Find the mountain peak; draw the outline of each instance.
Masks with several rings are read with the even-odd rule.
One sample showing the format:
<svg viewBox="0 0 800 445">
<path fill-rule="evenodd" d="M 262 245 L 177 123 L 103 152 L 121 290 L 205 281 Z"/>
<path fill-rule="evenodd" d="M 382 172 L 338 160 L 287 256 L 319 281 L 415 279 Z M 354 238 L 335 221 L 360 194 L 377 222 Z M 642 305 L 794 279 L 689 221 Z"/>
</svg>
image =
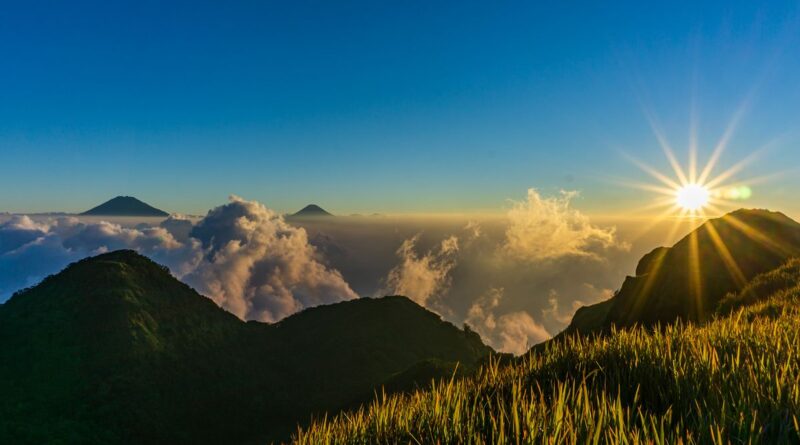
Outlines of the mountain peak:
<svg viewBox="0 0 800 445">
<path fill-rule="evenodd" d="M 291 215 L 293 217 L 330 217 L 335 215 L 328 212 L 319 206 L 315 204 L 309 204 L 299 211 Z"/>
<path fill-rule="evenodd" d="M 677 319 L 692 321 L 705 321 L 713 314 L 722 298 L 730 292 L 737 292 L 750 280 L 757 275 L 774 269 L 800 253 L 800 224 L 783 214 L 763 209 L 741 209 L 707 221 L 672 246 L 657 248 L 643 257 L 636 268 L 636 275 L 627 277 L 616 295 L 611 299 L 578 311 L 566 331 L 588 332 L 605 329 L 612 325 L 627 326 L 636 324 L 651 325 L 658 323 L 669 323 Z"/>
<path fill-rule="evenodd" d="M 275 324 L 243 322 L 171 275 L 166 268 L 133 251 L 123 249 L 78 261 L 32 288 L 20 291 L 0 307 L 0 364 L 0 419 L 18 429 L 0 429 L 0 443 L 49 443 L 54 438 L 69 437 L 80 443 L 117 443 L 116 438 L 136 437 L 135 443 L 266 443 L 283 440 L 313 413 L 330 412 L 368 401 L 387 382 L 397 389 L 428 384 L 432 378 L 450 378 L 453 369 L 472 369 L 493 352 L 476 334 L 453 325 L 406 298 L 358 299 L 304 310 Z M 432 360 L 446 365 L 439 367 L 418 365 Z"/>
<path fill-rule="evenodd" d="M 95 314 L 80 321 L 83 330 L 88 332 L 94 329 L 103 330 L 111 320 L 123 320 L 134 319 L 144 314 L 149 323 L 148 330 L 154 333 L 159 325 L 180 322 L 190 313 L 199 318 L 207 325 L 219 323 L 241 323 L 236 317 L 220 309 L 210 300 L 199 295 L 190 287 L 174 278 L 167 268 L 132 250 L 119 250 L 92 257 L 88 257 L 71 264 L 59 273 L 48 277 L 35 287 L 17 292 L 6 304 L 7 309 L 42 311 L 57 308 L 73 314 Z"/>
<path fill-rule="evenodd" d="M 168 213 L 147 204 L 132 196 L 118 196 L 108 201 L 85 212 L 80 215 L 95 216 L 156 216 L 161 217 L 169 216 Z"/>
</svg>

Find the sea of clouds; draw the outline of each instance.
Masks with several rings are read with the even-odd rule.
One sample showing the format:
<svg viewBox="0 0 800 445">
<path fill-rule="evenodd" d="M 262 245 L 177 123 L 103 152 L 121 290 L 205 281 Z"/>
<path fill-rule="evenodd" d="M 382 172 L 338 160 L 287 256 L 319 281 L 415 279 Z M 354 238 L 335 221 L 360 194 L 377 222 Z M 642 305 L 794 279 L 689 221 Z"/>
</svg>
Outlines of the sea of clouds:
<svg viewBox="0 0 800 445">
<path fill-rule="evenodd" d="M 128 228 L 106 221 L 87 223 L 73 217 L 57 218 L 51 221 L 37 222 L 27 216 L 14 216 L 0 226 L 0 298 L 6 300 L 11 292 L 34 284 L 49 274 L 55 273 L 70 263 L 84 257 L 120 249 L 133 249 L 170 268 L 173 274 L 242 319 L 274 322 L 305 308 L 357 297 L 338 271 L 329 268 L 318 261 L 316 249 L 309 243 L 305 230 L 288 224 L 282 217 L 258 203 L 231 196 L 230 202 L 213 209 L 195 224 L 181 216 L 172 216 L 157 226 Z"/>
<path fill-rule="evenodd" d="M 609 298 L 631 264 L 630 244 L 620 240 L 614 228 L 598 226 L 573 206 L 577 193 L 563 192 L 547 196 L 532 188 L 524 199 L 512 203 L 504 217 L 490 220 L 406 220 L 356 217 L 319 221 L 293 221 L 256 202 L 232 196 L 228 202 L 211 210 L 199 220 L 173 215 L 161 222 L 131 226 L 105 221 L 85 221 L 75 217 L 41 218 L 13 214 L 0 223 L 0 303 L 15 291 L 32 285 L 80 258 L 118 249 L 133 249 L 170 268 L 174 275 L 242 319 L 274 322 L 306 308 L 361 297 L 373 297 L 390 294 L 404 295 L 455 324 L 467 323 L 496 349 L 519 354 L 563 329 L 577 308 Z"/>
</svg>

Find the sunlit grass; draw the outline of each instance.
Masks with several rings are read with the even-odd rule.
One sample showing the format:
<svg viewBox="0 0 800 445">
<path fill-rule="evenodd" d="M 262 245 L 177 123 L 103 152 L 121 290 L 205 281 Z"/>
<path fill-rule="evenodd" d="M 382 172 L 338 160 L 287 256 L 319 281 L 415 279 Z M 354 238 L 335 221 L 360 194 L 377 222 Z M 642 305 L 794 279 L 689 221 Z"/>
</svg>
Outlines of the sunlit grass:
<svg viewBox="0 0 800 445">
<path fill-rule="evenodd" d="M 582 443 L 647 444 L 800 443 L 800 291 L 795 280 L 785 280 L 786 272 L 777 274 L 785 283 L 776 285 L 770 296 L 760 295 L 756 303 L 702 325 L 678 324 L 651 331 L 635 328 L 600 337 L 571 336 L 561 339 L 509 366 L 492 362 L 472 378 L 433 383 L 430 389 L 403 395 L 383 396 L 354 412 L 317 420 L 307 429 L 298 431 L 293 439 L 300 444 L 386 444 L 403 443 L 436 444 L 531 443 L 566 444 Z"/>
</svg>

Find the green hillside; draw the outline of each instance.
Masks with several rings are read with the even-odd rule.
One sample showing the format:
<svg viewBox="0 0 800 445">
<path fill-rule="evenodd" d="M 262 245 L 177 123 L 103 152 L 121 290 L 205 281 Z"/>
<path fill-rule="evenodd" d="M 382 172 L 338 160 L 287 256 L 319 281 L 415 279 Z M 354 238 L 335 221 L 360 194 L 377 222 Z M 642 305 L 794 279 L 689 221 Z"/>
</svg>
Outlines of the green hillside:
<svg viewBox="0 0 800 445">
<path fill-rule="evenodd" d="M 659 248 L 642 258 L 636 270 L 636 276 L 627 278 L 612 299 L 580 310 L 566 331 L 586 333 L 607 330 L 612 326 L 622 327 L 636 324 L 649 326 L 658 323 L 670 323 L 678 319 L 686 321 L 705 321 L 713 314 L 721 299 L 731 292 L 739 292 L 755 275 L 772 270 L 791 258 L 800 255 L 800 224 L 780 213 L 763 210 L 739 210 L 719 218 L 710 220 L 669 248 Z"/>
<path fill-rule="evenodd" d="M 354 412 L 319 421 L 294 436 L 297 444 L 437 443 L 442 444 L 594 443 L 627 444 L 657 444 L 800 443 L 800 285 L 797 260 L 780 269 L 755 278 L 743 293 L 731 294 L 710 321 L 702 325 L 680 322 L 654 330 L 636 327 L 598 336 L 566 335 L 531 353 L 514 365 L 489 364 L 473 377 L 438 383 L 426 390 L 400 395 L 386 396 Z"/>
<path fill-rule="evenodd" d="M 456 361 L 473 368 L 493 352 L 474 333 L 458 329 L 404 297 L 364 299 L 306 310 L 275 325 L 241 321 L 172 277 L 166 269 L 131 251 L 119 251 L 80 261 L 35 287 L 17 294 L 0 307 L 0 443 L 260 443 L 287 437 L 299 422 L 306 422 L 313 413 L 330 412 L 370 399 L 379 387 L 419 363 L 434 359 L 453 366 Z"/>
</svg>

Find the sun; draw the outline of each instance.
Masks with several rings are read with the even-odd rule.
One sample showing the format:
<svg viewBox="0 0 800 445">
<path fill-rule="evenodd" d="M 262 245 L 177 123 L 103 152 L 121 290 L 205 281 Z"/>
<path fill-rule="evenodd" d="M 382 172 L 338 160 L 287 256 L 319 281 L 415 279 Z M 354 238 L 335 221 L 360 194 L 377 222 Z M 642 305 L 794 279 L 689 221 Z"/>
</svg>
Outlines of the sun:
<svg viewBox="0 0 800 445">
<path fill-rule="evenodd" d="M 709 205 L 711 197 L 711 193 L 708 188 L 700 184 L 685 184 L 675 191 L 675 202 L 679 207 L 685 211 L 694 212 L 700 211 Z"/>
<path fill-rule="evenodd" d="M 710 245 L 735 281 L 743 288 L 746 281 L 741 269 L 714 223 L 704 224 L 707 219 L 725 214 L 727 226 L 745 236 L 774 250 L 782 250 L 769 237 L 730 211 L 742 206 L 742 202 L 750 199 L 754 193 L 752 187 L 756 184 L 768 181 L 782 173 L 767 174 L 763 176 L 740 178 L 740 173 L 764 151 L 780 139 L 773 140 L 762 146 L 750 150 L 747 156 L 718 173 L 722 155 L 730 141 L 744 108 L 744 105 L 734 116 L 715 146 L 709 146 L 710 154 L 704 165 L 698 164 L 699 141 L 696 134 L 697 123 L 692 119 L 687 151 L 688 157 L 686 165 L 680 162 L 653 114 L 646 112 L 653 131 L 671 169 L 659 170 L 631 156 L 625 156 L 656 181 L 622 181 L 621 184 L 656 194 L 651 203 L 636 211 L 647 217 L 635 237 L 642 236 L 662 222 L 668 220 L 674 221 L 665 234 L 664 245 L 674 244 L 680 230 L 688 222 L 693 226 L 688 236 L 688 278 L 697 302 L 698 309 L 702 308 L 702 252 Z M 654 261 L 649 268 L 641 294 L 647 293 L 658 275 L 662 261 Z"/>
<path fill-rule="evenodd" d="M 684 219 L 703 219 L 722 214 L 741 206 L 742 202 L 752 198 L 754 184 L 770 180 L 774 175 L 744 178 L 737 178 L 763 151 L 773 145 L 777 140 L 770 141 L 766 144 L 751 150 L 747 156 L 720 172 L 716 171 L 723 153 L 730 141 L 738 120 L 739 111 L 715 145 L 708 147 L 710 152 L 705 164 L 698 164 L 698 153 L 701 147 L 696 134 L 696 123 L 692 122 L 688 148 L 688 163 L 681 163 L 653 115 L 646 112 L 653 131 L 671 169 L 659 170 L 623 152 L 626 158 L 654 179 L 656 182 L 646 182 L 623 180 L 617 183 L 659 195 L 650 204 L 637 211 L 653 217 L 653 225 L 667 218 Z"/>
</svg>

